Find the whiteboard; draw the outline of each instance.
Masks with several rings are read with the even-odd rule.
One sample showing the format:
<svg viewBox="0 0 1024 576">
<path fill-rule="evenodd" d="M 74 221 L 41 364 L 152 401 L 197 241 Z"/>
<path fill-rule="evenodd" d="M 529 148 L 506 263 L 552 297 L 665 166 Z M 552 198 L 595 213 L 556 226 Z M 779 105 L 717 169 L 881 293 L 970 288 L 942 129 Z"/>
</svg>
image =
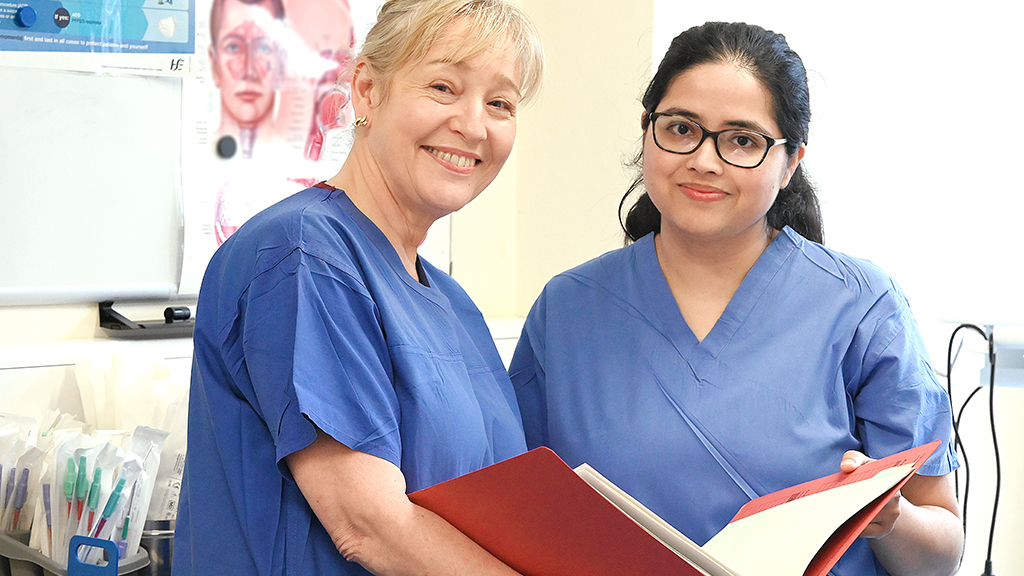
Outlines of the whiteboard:
<svg viewBox="0 0 1024 576">
<path fill-rule="evenodd" d="M 0 109 L 5 113 L 0 125 L 0 253 L 0 305 L 85 303 L 110 300 L 167 298 L 177 292 L 182 237 L 182 219 L 180 207 L 180 151 L 181 79 L 130 75 L 101 75 L 37 69 L 0 68 Z"/>
</svg>

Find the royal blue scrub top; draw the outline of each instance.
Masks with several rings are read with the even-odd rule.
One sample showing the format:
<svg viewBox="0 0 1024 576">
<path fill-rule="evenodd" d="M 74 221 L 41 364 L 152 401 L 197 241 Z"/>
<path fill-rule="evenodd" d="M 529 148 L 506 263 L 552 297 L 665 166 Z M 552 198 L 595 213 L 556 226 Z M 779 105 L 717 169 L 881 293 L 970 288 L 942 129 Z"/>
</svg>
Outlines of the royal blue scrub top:
<svg viewBox="0 0 1024 576">
<path fill-rule="evenodd" d="M 699 342 L 681 314 L 657 260 L 652 234 L 556 277 L 546 287 L 528 316 L 510 371 L 521 407 L 528 447 L 549 446 L 571 466 L 586 462 L 696 542 L 702 544 L 726 525 L 743 504 L 755 497 L 838 471 L 843 452 L 854 448 L 878 458 L 939 438 L 944 443 L 918 473 L 940 476 L 956 468 L 948 397 L 936 379 L 906 299 L 894 282 L 877 267 L 814 244 L 787 228 L 780 232 L 749 272 L 711 332 Z M 834 569 L 834 575 L 887 574 L 876 562 L 865 540 L 858 540 Z"/>
<path fill-rule="evenodd" d="M 290 575 L 369 574 L 358 565 L 344 560 L 292 481 L 283 458 L 315 440 L 315 426 L 351 448 L 386 459 L 402 469 L 410 492 L 459 476 L 525 451 L 525 442 L 514 391 L 480 312 L 452 278 L 420 259 L 419 273 L 429 286 L 412 279 L 384 234 L 352 204 L 345 194 L 324 184 L 299 193 L 255 216 L 228 239 L 211 260 L 201 288 L 195 326 L 195 351 L 189 411 L 188 451 L 177 521 L 173 574 L 285 574 Z"/>
</svg>

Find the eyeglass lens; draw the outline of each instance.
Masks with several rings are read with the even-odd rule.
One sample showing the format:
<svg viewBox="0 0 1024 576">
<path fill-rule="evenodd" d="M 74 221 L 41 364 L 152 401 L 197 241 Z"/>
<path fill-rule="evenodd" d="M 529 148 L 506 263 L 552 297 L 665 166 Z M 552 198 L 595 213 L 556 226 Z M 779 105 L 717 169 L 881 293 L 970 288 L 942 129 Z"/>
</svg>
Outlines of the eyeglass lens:
<svg viewBox="0 0 1024 576">
<path fill-rule="evenodd" d="M 739 129 L 721 131 L 717 137 L 717 152 L 722 159 L 731 164 L 742 167 L 752 167 L 758 165 L 764 158 L 769 145 L 764 136 L 755 132 Z M 699 124 L 680 116 L 656 116 L 654 123 L 654 134 L 656 143 L 667 151 L 684 154 L 692 153 L 700 144 L 705 132 Z"/>
</svg>

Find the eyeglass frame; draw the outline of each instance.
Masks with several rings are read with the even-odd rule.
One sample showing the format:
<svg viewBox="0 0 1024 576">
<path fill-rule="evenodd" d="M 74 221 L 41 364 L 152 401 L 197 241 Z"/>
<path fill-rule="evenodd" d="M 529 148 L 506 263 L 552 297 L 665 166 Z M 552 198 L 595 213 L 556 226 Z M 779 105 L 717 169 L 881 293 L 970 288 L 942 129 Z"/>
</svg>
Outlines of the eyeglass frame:
<svg viewBox="0 0 1024 576">
<path fill-rule="evenodd" d="M 789 141 L 784 138 L 775 138 L 754 130 L 735 128 L 730 128 L 714 132 L 708 130 L 696 120 L 680 114 L 660 112 L 651 112 L 647 115 L 648 123 L 652 128 L 652 137 L 657 147 L 662 150 L 672 154 L 689 155 L 700 149 L 706 139 L 710 137 L 714 143 L 716 153 L 721 160 L 732 166 L 745 169 L 754 169 L 760 166 L 774 146 L 784 144 Z M 768 144 L 761 159 L 752 166 L 744 166 L 733 163 L 724 157 L 719 147 L 718 136 L 724 133 L 733 131 L 748 132 L 765 138 Z M 674 117 L 684 119 L 700 128 L 702 132 L 702 136 L 694 148 L 688 152 L 681 152 L 668 149 L 661 145 L 656 136 L 656 132 L 653 128 L 658 117 Z"/>
</svg>

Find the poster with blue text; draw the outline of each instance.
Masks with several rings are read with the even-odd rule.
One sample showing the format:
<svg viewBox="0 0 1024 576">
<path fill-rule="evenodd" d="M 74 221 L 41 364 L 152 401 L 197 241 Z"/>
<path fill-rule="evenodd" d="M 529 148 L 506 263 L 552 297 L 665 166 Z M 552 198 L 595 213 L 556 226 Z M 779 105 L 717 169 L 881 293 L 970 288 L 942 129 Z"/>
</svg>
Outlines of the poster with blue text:
<svg viewBox="0 0 1024 576">
<path fill-rule="evenodd" d="M 0 66 L 57 69 L 90 72 L 174 76 L 186 76 L 192 73 L 195 50 L 195 0 L 32 0 L 15 2 L 0 0 Z"/>
</svg>

